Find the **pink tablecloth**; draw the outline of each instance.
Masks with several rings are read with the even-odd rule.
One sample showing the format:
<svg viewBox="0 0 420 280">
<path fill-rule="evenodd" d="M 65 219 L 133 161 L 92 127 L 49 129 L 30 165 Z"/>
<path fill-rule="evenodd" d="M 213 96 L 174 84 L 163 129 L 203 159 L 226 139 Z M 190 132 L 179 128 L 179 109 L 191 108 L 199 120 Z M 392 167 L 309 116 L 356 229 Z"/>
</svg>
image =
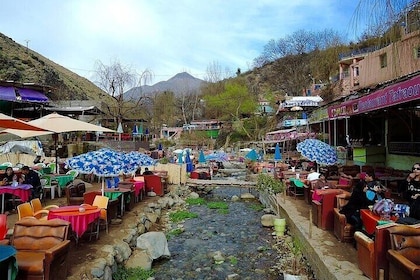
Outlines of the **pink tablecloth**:
<svg viewBox="0 0 420 280">
<path fill-rule="evenodd" d="M 99 218 L 100 214 L 100 209 L 96 207 L 89 206 L 85 207 L 85 212 L 80 212 L 79 210 L 80 206 L 66 206 L 53 209 L 50 210 L 48 216 L 48 220 L 52 219 L 57 218 L 70 222 L 73 230 L 78 238 L 82 236 L 84 232 L 88 229 L 89 224 Z"/>
<path fill-rule="evenodd" d="M 135 196 L 138 197 L 140 193 L 141 190 L 145 187 L 145 183 L 141 181 L 133 181 L 135 180 L 129 182 L 133 183 L 135 191 Z"/>
<path fill-rule="evenodd" d="M 26 202 L 29 200 L 31 193 L 32 185 L 26 184 L 21 184 L 16 187 L 8 186 L 4 186 L 0 187 L 0 194 L 4 194 L 6 193 L 14 195 L 19 197 L 22 201 Z"/>
</svg>

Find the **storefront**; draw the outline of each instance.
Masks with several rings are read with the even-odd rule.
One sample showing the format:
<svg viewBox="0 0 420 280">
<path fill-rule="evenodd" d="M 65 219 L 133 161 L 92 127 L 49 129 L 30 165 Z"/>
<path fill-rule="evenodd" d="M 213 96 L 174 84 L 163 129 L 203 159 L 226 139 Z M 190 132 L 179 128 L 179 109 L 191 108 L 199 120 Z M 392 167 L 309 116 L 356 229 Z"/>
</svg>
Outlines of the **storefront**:
<svg viewBox="0 0 420 280">
<path fill-rule="evenodd" d="M 415 77 L 396 83 L 364 96 L 331 106 L 328 109 L 329 124 L 336 135 L 345 131 L 349 137 L 350 143 L 353 148 L 353 152 L 354 162 L 361 165 L 385 165 L 400 169 L 407 169 L 411 166 L 413 162 L 418 162 L 420 157 L 420 115 L 420 75 Z M 339 123 L 339 118 L 344 118 L 349 121 L 343 123 Z M 341 143 L 338 141 L 333 143 Z"/>
</svg>

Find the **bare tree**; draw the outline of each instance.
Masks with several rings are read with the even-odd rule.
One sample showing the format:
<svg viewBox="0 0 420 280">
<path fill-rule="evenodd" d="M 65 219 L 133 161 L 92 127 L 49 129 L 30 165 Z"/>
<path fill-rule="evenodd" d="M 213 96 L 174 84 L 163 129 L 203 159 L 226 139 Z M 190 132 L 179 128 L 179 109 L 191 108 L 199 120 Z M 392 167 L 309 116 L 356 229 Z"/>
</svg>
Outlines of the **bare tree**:
<svg viewBox="0 0 420 280">
<path fill-rule="evenodd" d="M 115 106 L 111 106 L 108 104 L 107 110 L 109 115 L 113 117 L 117 124 L 121 122 L 126 115 L 132 115 L 137 110 L 142 101 L 145 97 L 140 92 L 131 96 L 126 95 L 127 90 L 151 80 L 152 76 L 151 71 L 146 70 L 141 73 L 139 77 L 128 67 L 123 66 L 119 61 L 115 61 L 110 65 L 104 65 L 101 61 L 97 61 L 96 66 L 96 70 L 98 81 L 96 82 L 98 86 L 106 92 L 115 100 L 116 104 Z"/>
</svg>

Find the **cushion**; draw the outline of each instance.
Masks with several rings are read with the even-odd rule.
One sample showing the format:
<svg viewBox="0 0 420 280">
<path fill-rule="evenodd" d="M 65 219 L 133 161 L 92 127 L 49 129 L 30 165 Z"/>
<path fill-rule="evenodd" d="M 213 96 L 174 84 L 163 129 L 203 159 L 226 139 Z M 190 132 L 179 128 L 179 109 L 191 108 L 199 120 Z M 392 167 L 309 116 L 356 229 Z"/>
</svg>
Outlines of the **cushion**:
<svg viewBox="0 0 420 280">
<path fill-rule="evenodd" d="M 340 185 L 349 185 L 350 181 L 350 180 L 346 178 L 340 177 L 338 183 Z"/>
</svg>

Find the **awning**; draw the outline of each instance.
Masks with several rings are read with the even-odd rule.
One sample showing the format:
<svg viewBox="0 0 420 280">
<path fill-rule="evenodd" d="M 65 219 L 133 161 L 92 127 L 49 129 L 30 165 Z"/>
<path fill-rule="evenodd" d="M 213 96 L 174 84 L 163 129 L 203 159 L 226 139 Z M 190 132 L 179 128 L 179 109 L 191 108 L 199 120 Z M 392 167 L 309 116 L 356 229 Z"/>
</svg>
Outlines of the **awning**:
<svg viewBox="0 0 420 280">
<path fill-rule="evenodd" d="M 16 101 L 16 96 L 15 91 L 13 87 L 8 87 L 0 86 L 0 100 L 11 101 Z"/>
<path fill-rule="evenodd" d="M 49 101 L 47 97 L 42 93 L 38 91 L 31 89 L 22 88 L 18 88 L 17 91 L 20 97 L 21 102 L 22 101 L 31 102 L 47 102 Z"/>
</svg>

